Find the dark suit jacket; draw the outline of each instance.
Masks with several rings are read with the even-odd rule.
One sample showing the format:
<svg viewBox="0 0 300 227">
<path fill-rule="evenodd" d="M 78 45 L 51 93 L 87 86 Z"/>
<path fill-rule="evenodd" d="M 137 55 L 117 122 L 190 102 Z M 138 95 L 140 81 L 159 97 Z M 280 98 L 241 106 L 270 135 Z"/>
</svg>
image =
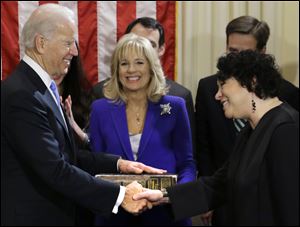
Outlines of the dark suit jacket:
<svg viewBox="0 0 300 227">
<path fill-rule="evenodd" d="M 199 173 L 202 176 L 211 176 L 216 170 L 222 166 L 229 156 L 233 148 L 234 142 L 236 138 L 236 131 L 232 119 L 227 119 L 224 114 L 222 107 L 219 101 L 215 100 L 215 95 L 217 91 L 217 76 L 213 75 L 200 80 L 198 86 L 196 101 L 196 132 L 197 150 L 195 154 L 195 158 L 197 162 Z M 299 89 L 286 80 L 282 80 L 282 85 L 279 93 L 279 98 L 287 102 L 298 111 L 299 109 Z"/>
<path fill-rule="evenodd" d="M 25 62 L 21 61 L 16 70 L 1 85 L 1 225 L 74 225 L 76 204 L 86 207 L 95 212 L 107 214 L 111 213 L 119 192 L 119 186 L 114 184 L 97 179 L 90 175 L 102 172 L 116 172 L 117 161 L 118 157 L 78 151 L 75 146 L 73 136 L 67 132 L 73 132 L 70 127 L 67 131 L 57 105 L 46 87 L 38 75 Z"/>
<path fill-rule="evenodd" d="M 174 81 L 167 78 L 166 81 L 169 88 L 168 96 L 169 95 L 176 96 L 180 97 L 184 99 L 188 114 L 189 118 L 192 135 L 193 146 L 194 154 L 196 145 L 195 140 L 196 136 L 195 129 L 195 114 L 193 100 L 191 92 L 188 89 Z M 104 96 L 103 91 L 103 87 L 105 83 L 108 79 L 107 79 L 96 84 L 93 88 L 93 92 L 95 96 L 97 99 L 105 97 Z"/>
<path fill-rule="evenodd" d="M 246 226 L 272 226 L 276 225 L 287 226 L 295 226 L 299 225 L 299 113 L 292 108 L 286 103 L 274 108 L 264 115 L 257 126 L 254 131 L 249 125 L 243 129 L 238 137 L 233 151 L 227 163 L 211 177 L 201 178 L 196 182 L 179 185 L 167 189 L 169 194 L 174 214 L 176 218 L 181 218 L 198 214 L 215 208 L 226 200 L 228 205 L 227 225 Z"/>
</svg>

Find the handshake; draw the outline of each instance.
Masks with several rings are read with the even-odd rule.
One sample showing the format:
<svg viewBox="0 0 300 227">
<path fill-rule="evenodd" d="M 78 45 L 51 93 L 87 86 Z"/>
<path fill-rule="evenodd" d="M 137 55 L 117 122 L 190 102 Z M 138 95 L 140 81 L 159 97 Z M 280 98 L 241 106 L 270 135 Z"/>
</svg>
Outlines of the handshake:
<svg viewBox="0 0 300 227">
<path fill-rule="evenodd" d="M 153 190 L 145 188 L 140 184 L 136 181 L 133 182 L 126 186 L 126 190 L 124 199 L 121 205 L 126 211 L 131 213 L 135 215 L 141 214 L 143 212 L 148 209 L 150 209 L 154 206 L 162 204 L 167 203 L 169 202 L 169 198 L 165 197 L 163 192 L 159 190 Z"/>
<path fill-rule="evenodd" d="M 125 196 L 121 205 L 126 211 L 131 213 L 137 215 L 148 209 L 151 209 L 153 206 L 169 202 L 168 201 L 168 198 L 164 197 L 163 191 L 158 190 L 154 190 L 143 188 L 143 186 L 136 181 L 134 181 L 126 186 Z M 139 162 L 128 161 L 128 160 L 119 159 L 118 164 L 118 168 L 121 173 L 131 173 L 140 174 L 144 172 L 147 173 L 157 174 L 161 174 L 166 173 L 166 170 L 159 169 L 151 167 Z"/>
</svg>

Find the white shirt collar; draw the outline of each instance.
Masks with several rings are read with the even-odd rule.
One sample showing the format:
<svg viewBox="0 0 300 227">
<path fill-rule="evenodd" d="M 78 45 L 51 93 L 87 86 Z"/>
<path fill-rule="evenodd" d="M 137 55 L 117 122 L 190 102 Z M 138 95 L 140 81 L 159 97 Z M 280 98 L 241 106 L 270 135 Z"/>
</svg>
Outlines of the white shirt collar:
<svg viewBox="0 0 300 227">
<path fill-rule="evenodd" d="M 55 102 L 59 105 L 61 104 L 59 102 L 58 104 L 54 94 L 53 93 L 50 87 L 50 85 L 52 81 L 54 82 L 56 81 L 52 80 L 50 76 L 40 65 L 27 55 L 25 54 L 23 58 L 23 61 L 29 65 L 38 75 L 46 86 L 48 90 L 52 96 Z"/>
<path fill-rule="evenodd" d="M 23 61 L 27 63 L 38 75 L 49 90 L 50 86 L 52 80 L 49 74 L 37 63 L 31 58 L 27 55 L 25 54 L 23 58 Z"/>
<path fill-rule="evenodd" d="M 54 94 L 53 93 L 50 88 L 50 85 L 52 81 L 54 82 L 51 78 L 50 76 L 40 65 L 27 55 L 25 54 L 23 58 L 23 61 L 29 65 L 38 75 L 46 86 L 52 96 L 54 100 L 57 104 L 59 107 L 60 105 L 60 103 L 57 103 L 57 101 Z M 65 124 L 66 129 L 68 132 L 68 129 L 64 115 L 61 107 L 60 106 L 59 110 L 61 114 Z"/>
</svg>

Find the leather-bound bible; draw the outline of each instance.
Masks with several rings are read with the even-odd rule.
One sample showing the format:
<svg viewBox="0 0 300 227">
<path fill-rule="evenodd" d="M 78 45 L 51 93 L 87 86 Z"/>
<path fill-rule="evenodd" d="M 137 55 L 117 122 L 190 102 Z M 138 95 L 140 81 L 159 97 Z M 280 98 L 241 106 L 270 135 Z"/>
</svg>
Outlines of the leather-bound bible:
<svg viewBox="0 0 300 227">
<path fill-rule="evenodd" d="M 141 184 L 144 188 L 154 189 L 158 189 L 161 190 L 161 189 L 169 187 L 176 184 L 177 182 L 177 175 L 173 174 L 163 174 L 159 175 L 155 174 L 139 174 L 141 175 L 135 174 L 99 174 L 95 177 L 105 180 L 111 181 L 119 184 L 125 186 L 130 183 L 134 181 L 136 181 Z"/>
</svg>

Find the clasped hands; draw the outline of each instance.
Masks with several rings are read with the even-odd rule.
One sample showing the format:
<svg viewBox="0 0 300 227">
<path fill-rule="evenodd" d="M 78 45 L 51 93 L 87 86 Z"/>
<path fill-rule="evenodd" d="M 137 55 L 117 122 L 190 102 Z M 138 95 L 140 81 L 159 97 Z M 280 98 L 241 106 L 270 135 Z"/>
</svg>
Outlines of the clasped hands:
<svg viewBox="0 0 300 227">
<path fill-rule="evenodd" d="M 143 212 L 148 209 L 150 209 L 154 206 L 166 203 L 168 202 L 168 198 L 164 197 L 163 196 L 163 192 L 159 190 L 153 190 L 145 188 L 143 188 L 141 184 L 140 184 L 136 181 L 133 182 L 126 186 L 126 191 L 124 199 L 121 205 L 126 211 L 131 213 L 135 215 L 137 215 Z"/>
<path fill-rule="evenodd" d="M 137 215 L 148 209 L 150 209 L 154 206 L 160 204 L 168 202 L 164 196 L 163 198 L 163 193 L 159 190 L 152 190 L 144 188 L 142 185 L 135 181 L 126 186 L 125 196 L 121 205 L 126 211 L 131 213 Z M 161 174 L 166 173 L 166 170 L 159 169 L 142 164 L 144 163 L 130 161 L 121 159 L 119 159 L 118 164 L 118 168 L 120 172 L 125 173 L 131 173 L 140 174 L 144 172 L 148 173 L 157 174 Z"/>
</svg>

